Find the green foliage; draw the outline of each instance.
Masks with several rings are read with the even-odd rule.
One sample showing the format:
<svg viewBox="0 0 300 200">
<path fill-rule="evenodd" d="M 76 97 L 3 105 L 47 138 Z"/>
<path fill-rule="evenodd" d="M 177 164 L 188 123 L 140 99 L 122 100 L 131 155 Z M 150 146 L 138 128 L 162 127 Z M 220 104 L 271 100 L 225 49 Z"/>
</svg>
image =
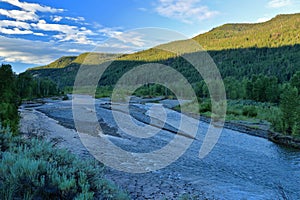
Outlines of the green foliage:
<svg viewBox="0 0 300 200">
<path fill-rule="evenodd" d="M 35 97 L 41 97 L 53 95 L 57 95 L 58 91 L 55 83 L 54 83 L 48 79 L 35 79 L 28 73 L 24 73 L 17 76 L 13 73 L 11 65 L 1 65 L 0 70 L 0 123 L 5 127 L 9 127 L 15 135 L 18 131 L 18 121 L 19 123 L 18 107 L 21 103 L 21 99 L 31 99 Z"/>
<path fill-rule="evenodd" d="M 291 82 L 291 86 L 295 87 L 299 90 L 297 91 L 300 91 L 300 71 L 297 71 L 293 76 L 291 79 L 290 84 Z"/>
<path fill-rule="evenodd" d="M 292 131 L 292 136 L 296 137 L 300 137 L 300 122 L 298 121 L 297 120 L 294 124 Z"/>
<path fill-rule="evenodd" d="M 277 103 L 279 99 L 279 86 L 277 78 L 273 76 L 269 77 L 268 77 L 261 74 L 259 75 L 253 75 L 251 79 L 245 86 L 246 94 L 246 98 L 261 102 L 270 102 Z"/>
<path fill-rule="evenodd" d="M 295 130 L 293 131 L 297 130 L 298 123 L 300 112 L 299 105 L 300 107 L 300 100 L 297 88 L 293 87 L 289 84 L 285 85 L 284 90 L 281 96 L 280 107 L 282 112 L 282 116 L 284 124 L 284 129 L 287 134 L 292 134 L 293 127 L 296 126 Z"/>
<path fill-rule="evenodd" d="M 111 97 L 111 96 L 113 89 L 111 86 L 101 86 L 97 88 L 95 97 L 97 98 L 110 97 Z"/>
<path fill-rule="evenodd" d="M 4 199 L 85 199 L 93 199 L 97 196 L 98 199 L 128 199 L 127 195 L 119 190 L 116 186 L 108 182 L 103 179 L 103 167 L 94 161 L 87 160 L 78 158 L 65 150 L 53 148 L 51 144 L 37 139 L 25 140 L 18 137 L 14 137 L 8 132 L 0 128 L 0 144 L 1 148 L 0 157 L 0 196 Z"/>
<path fill-rule="evenodd" d="M 297 117 L 300 115 L 295 102 L 300 100 L 294 92 L 287 93 L 284 85 L 288 83 L 299 90 L 300 86 L 300 39 L 299 35 L 300 19 L 300 14 L 291 14 L 289 15 L 280 15 L 267 22 L 255 24 L 226 24 L 194 38 L 209 54 L 216 64 L 224 80 L 227 98 L 233 100 L 253 100 L 257 102 L 280 104 L 280 108 L 274 106 L 254 105 L 254 107 L 232 106 L 228 111 L 229 118 L 254 118 L 265 119 L 272 123 L 275 130 L 297 135 L 298 130 Z M 112 89 L 120 78 L 126 73 L 137 66 L 150 63 L 157 63 L 167 65 L 181 73 L 192 85 L 198 98 L 210 98 L 207 85 L 193 66 L 180 56 L 184 54 L 192 55 L 196 53 L 191 47 L 189 39 L 160 45 L 157 47 L 131 54 L 120 56 L 111 63 L 102 76 L 99 82 L 96 97 L 110 96 Z M 88 80 L 96 78 L 97 73 L 92 73 L 94 68 L 99 70 L 106 66 L 104 62 L 115 57 L 91 53 L 86 53 L 79 56 L 73 61 L 60 69 L 33 69 L 28 72 L 36 77 L 48 77 L 56 83 L 61 88 L 73 86 L 76 75 L 83 62 L 87 65 L 83 68 L 84 74 L 81 86 L 92 87 L 86 84 Z M 135 94 L 141 96 L 168 96 L 169 91 L 154 84 L 150 84 L 138 89 Z M 200 105 L 200 112 L 211 115 L 211 103 L 205 102 Z M 180 49 L 179 55 L 170 52 Z M 178 87 L 184 94 L 184 88 L 180 88 L 180 83 Z M 168 49 L 171 51 L 165 51 L 161 49 Z M 198 55 L 205 52 L 197 52 Z M 177 80 L 175 84 L 182 80 Z"/>
<path fill-rule="evenodd" d="M 244 106 L 242 112 L 243 115 L 245 116 L 254 118 L 255 117 L 258 115 L 256 108 L 253 106 Z"/>
<path fill-rule="evenodd" d="M 171 90 L 159 84 L 146 84 L 136 90 L 134 93 L 134 95 L 144 97 L 148 96 L 149 97 L 162 96 L 169 97 L 173 96 L 174 97 L 175 95 Z M 176 87 L 175 85 L 174 87 Z"/>
<path fill-rule="evenodd" d="M 20 74 L 17 79 L 17 87 L 19 96 L 23 99 L 31 99 L 39 97 L 45 97 L 49 96 L 58 95 L 59 93 L 57 86 L 54 82 L 47 78 L 38 78 L 34 79 L 32 75 L 28 73 L 24 73 Z"/>
<path fill-rule="evenodd" d="M 299 21 L 300 14 L 292 14 L 288 15 L 279 15 L 269 21 L 263 23 L 249 24 L 226 24 L 219 27 L 213 29 L 207 33 L 196 36 L 194 39 L 202 45 L 204 49 L 209 50 L 213 49 L 214 50 L 232 49 L 243 48 L 256 47 L 260 48 L 267 47 L 277 47 L 285 45 L 292 45 L 299 44 L 300 40 L 299 36 L 298 36 L 300 24 L 300 19 Z"/>
<path fill-rule="evenodd" d="M 2 65 L 0 68 L 0 124 L 6 128 L 10 127 L 13 133 L 16 133 L 18 129 L 18 124 L 19 118 L 17 109 L 18 109 L 19 102 L 19 98 L 17 94 L 16 85 L 16 75 L 13 73 L 12 68 L 10 65 Z"/>
<path fill-rule="evenodd" d="M 299 59 L 300 53 L 300 37 L 298 37 L 300 17 L 300 13 L 290 15 L 280 15 L 268 22 L 256 24 L 228 24 L 214 29 L 207 33 L 202 34 L 193 38 L 202 46 L 206 49 L 217 65 L 221 73 L 222 77 L 232 77 L 239 81 L 245 78 L 250 80 L 252 75 L 256 75 L 263 74 L 269 77 L 273 76 L 277 78 L 280 83 L 289 81 L 292 76 L 296 71 L 300 71 L 300 63 Z M 180 54 L 192 53 L 189 41 L 177 41 L 143 51 L 118 57 L 117 55 L 103 54 L 87 53 L 80 55 L 70 63 L 64 65 L 60 65 L 60 69 L 56 67 L 45 67 L 32 69 L 28 72 L 38 77 L 49 77 L 61 88 L 74 85 L 75 77 L 80 66 L 84 63 L 88 66 L 99 64 L 111 59 L 116 58 L 106 71 L 103 75 L 101 80 L 100 85 L 105 86 L 113 86 L 120 77 L 134 67 L 143 64 L 150 62 L 165 64 L 170 66 L 182 73 L 192 83 L 200 82 L 199 75 L 189 63 L 176 54 L 161 50 L 158 48 L 167 49 L 180 49 Z M 238 96 L 242 96 L 245 91 L 235 90 L 230 90 L 229 98 L 234 98 Z M 257 96 L 254 98 L 267 98 Z M 86 80 L 90 79 L 87 75 Z M 88 75 L 93 76 L 94 74 Z"/>
<path fill-rule="evenodd" d="M 211 112 L 212 108 L 211 101 L 205 101 L 201 103 L 199 107 L 199 109 L 200 113 Z"/>
</svg>

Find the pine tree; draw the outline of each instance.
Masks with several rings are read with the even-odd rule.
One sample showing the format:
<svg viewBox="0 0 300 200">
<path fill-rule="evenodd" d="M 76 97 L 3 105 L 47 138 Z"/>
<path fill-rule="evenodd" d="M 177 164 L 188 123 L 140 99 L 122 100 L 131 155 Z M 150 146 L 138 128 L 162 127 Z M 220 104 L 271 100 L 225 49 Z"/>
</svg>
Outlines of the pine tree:
<svg viewBox="0 0 300 200">
<path fill-rule="evenodd" d="M 291 84 L 292 86 L 297 88 L 299 92 L 300 90 L 300 71 L 299 71 L 295 73 L 291 79 Z"/>
<path fill-rule="evenodd" d="M 299 99 L 298 92 L 297 88 L 293 87 L 289 84 L 287 84 L 284 89 L 284 91 L 282 95 L 281 96 L 280 106 L 282 113 L 282 117 L 284 124 L 284 128 L 287 134 L 291 134 L 299 113 L 298 114 L 297 109 L 299 105 Z"/>
</svg>

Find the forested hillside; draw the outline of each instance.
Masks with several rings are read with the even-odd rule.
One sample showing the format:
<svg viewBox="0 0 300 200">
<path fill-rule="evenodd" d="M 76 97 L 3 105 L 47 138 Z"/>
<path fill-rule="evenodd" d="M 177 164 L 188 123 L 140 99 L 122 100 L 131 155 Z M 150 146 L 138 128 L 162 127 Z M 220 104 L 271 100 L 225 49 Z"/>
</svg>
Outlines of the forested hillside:
<svg viewBox="0 0 300 200">
<path fill-rule="evenodd" d="M 269 76 L 276 76 L 280 82 L 285 82 L 289 80 L 295 72 L 300 70 L 300 63 L 299 59 L 300 53 L 300 36 L 299 32 L 300 26 L 300 14 L 294 14 L 292 15 L 280 15 L 269 21 L 264 23 L 252 24 L 227 24 L 195 37 L 194 39 L 207 50 L 217 65 L 221 73 L 224 78 L 229 76 L 237 79 L 250 78 L 254 75 L 263 74 Z M 94 53 L 90 54 L 85 53 L 76 57 L 63 57 L 48 65 L 41 67 L 28 70 L 32 75 L 42 77 L 47 77 L 53 80 L 58 84 L 60 88 L 73 85 L 76 73 L 82 63 L 89 65 L 99 64 L 117 56 L 113 54 Z M 191 50 L 185 46 L 186 41 L 178 41 L 170 43 L 158 46 L 158 47 L 128 55 L 124 55 L 117 59 L 117 63 L 106 72 L 107 76 L 115 77 L 127 70 L 136 63 L 153 61 L 171 65 L 177 69 L 186 71 L 185 75 L 191 78 L 193 82 L 197 82 L 190 76 L 193 76 L 192 71 L 184 66 L 183 61 L 171 52 L 160 50 L 160 48 L 165 48 L 172 49 L 172 46 L 178 47 L 179 46 L 183 53 Z M 101 83 L 107 85 L 111 84 L 111 81 Z"/>
</svg>

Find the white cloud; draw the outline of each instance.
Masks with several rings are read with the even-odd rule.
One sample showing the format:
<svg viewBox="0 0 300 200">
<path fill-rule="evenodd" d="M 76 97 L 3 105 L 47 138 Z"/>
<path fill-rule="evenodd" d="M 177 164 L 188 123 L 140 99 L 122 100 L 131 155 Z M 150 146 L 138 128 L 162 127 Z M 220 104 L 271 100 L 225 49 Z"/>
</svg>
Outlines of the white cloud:
<svg viewBox="0 0 300 200">
<path fill-rule="evenodd" d="M 77 22 L 81 22 L 85 21 L 85 18 L 83 17 L 73 17 L 65 16 L 67 17 L 60 16 L 54 15 L 56 16 L 51 16 L 51 20 L 54 22 L 59 22 L 64 19 L 71 21 Z"/>
<path fill-rule="evenodd" d="M 41 33 L 33 33 L 33 35 L 40 36 L 47 36 L 45 34 Z"/>
<path fill-rule="evenodd" d="M 287 6 L 292 4 L 292 1 L 290 0 L 270 0 L 268 3 L 268 7 L 273 8 L 279 8 Z"/>
<path fill-rule="evenodd" d="M 53 54 L 58 53 L 54 49 L 50 47 L 49 43 L 44 42 L 40 42 L 34 41 L 15 38 L 9 38 L 2 36 L 0 36 L 0 41 L 1 45 L 0 50 L 0 55 L 3 59 L 2 60 L 6 62 L 18 62 L 32 64 L 42 64 L 47 63 L 53 60 Z"/>
<path fill-rule="evenodd" d="M 4 28 L 0 27 L 0 33 L 11 35 L 22 35 L 33 34 L 33 32 L 29 30 L 21 30 L 18 28 L 8 29 L 10 28 Z"/>
<path fill-rule="evenodd" d="M 20 21 L 37 21 L 39 19 L 38 15 L 37 15 L 33 12 L 24 11 L 18 10 L 10 10 L 0 9 L 0 15 L 1 15 Z"/>
<path fill-rule="evenodd" d="M 102 33 L 109 39 L 102 43 L 97 46 L 97 51 L 103 52 L 120 53 L 130 53 L 151 48 L 161 44 L 167 43 L 172 41 L 179 40 L 187 39 L 185 36 L 177 32 L 172 31 L 167 29 L 151 28 L 146 28 L 136 29 L 129 31 L 124 32 L 117 28 L 103 28 L 98 31 Z"/>
<path fill-rule="evenodd" d="M 54 22 L 60 22 L 63 18 L 64 17 L 58 16 L 51 16 L 51 20 Z"/>
<path fill-rule="evenodd" d="M 27 22 L 16 21 L 8 20 L 0 20 L 0 33 L 10 35 L 25 35 L 32 34 L 38 36 L 46 36 L 42 33 L 36 33 L 29 29 L 31 29 L 30 23 L 29 25 Z"/>
<path fill-rule="evenodd" d="M 145 45 L 145 42 L 142 37 L 143 37 L 140 33 L 134 32 L 124 32 L 112 29 L 113 28 L 104 28 L 100 30 L 99 31 L 99 32 L 104 34 L 107 37 L 111 39 L 116 39 L 123 43 L 128 44 L 135 45 L 133 46 L 141 47 Z"/>
<path fill-rule="evenodd" d="M 18 21 L 6 20 L 0 20 L 0 27 L 15 27 L 25 29 L 30 29 L 30 24 L 29 24 L 25 22 Z"/>
<path fill-rule="evenodd" d="M 75 41 L 76 43 L 85 44 L 92 44 L 92 40 L 91 42 L 87 37 L 89 35 L 95 35 L 92 31 L 85 28 L 84 30 L 80 29 L 76 26 L 67 25 L 63 24 L 52 24 L 48 23 L 44 20 L 39 20 L 39 22 L 35 24 L 33 22 L 31 25 L 34 29 L 39 30 L 53 32 L 57 32 L 59 33 L 53 36 L 53 37 L 61 41 L 61 42 L 68 41 Z"/>
<path fill-rule="evenodd" d="M 216 11 L 212 11 L 206 6 L 201 5 L 201 0 L 158 0 L 158 4 L 155 9 L 155 10 L 158 14 L 162 16 L 179 20 L 185 23 L 191 23 L 197 21 L 199 21 L 210 18 L 214 16 L 219 13 Z"/>
<path fill-rule="evenodd" d="M 82 21 L 86 20 L 85 19 L 84 17 L 65 17 L 65 19 L 77 22 Z"/>
<path fill-rule="evenodd" d="M 52 37 L 61 41 L 61 42 L 68 41 L 83 44 L 92 44 L 93 42 L 87 38 L 88 36 L 95 35 L 93 32 L 85 27 L 71 26 L 72 25 L 62 24 L 58 23 L 59 22 L 64 18 L 70 20 L 76 21 L 81 21 L 86 20 L 82 17 L 75 18 L 71 17 L 53 16 L 51 17 L 52 21 L 57 22 L 57 23 L 53 23 L 49 23 L 42 19 L 32 11 L 14 10 L 8 10 L 0 9 L 0 14 L 9 17 L 15 20 L 0 20 L 0 33 L 10 35 L 25 35 L 32 34 L 38 36 L 45 36 L 45 33 L 36 33 L 35 31 L 39 32 L 41 31 L 52 32 Z M 31 10 L 31 7 L 28 7 L 27 10 Z M 43 10 L 39 8 L 35 8 L 35 9 Z M 24 21 L 32 21 L 29 23 Z"/>
<path fill-rule="evenodd" d="M 0 0 L 0 2 L 5 2 L 18 7 L 26 11 L 32 12 L 34 13 L 38 11 L 41 12 L 49 12 L 51 13 L 61 12 L 65 11 L 62 9 L 58 9 L 49 7 L 50 6 L 45 6 L 35 3 L 20 2 L 19 0 Z"/>
<path fill-rule="evenodd" d="M 76 52 L 79 53 L 85 52 L 91 50 L 92 46 L 87 45 L 73 44 L 61 44 L 53 42 L 34 41 L 17 38 L 11 38 L 0 36 L 0 44 L 1 42 L 0 51 L 0 61 L 9 63 L 13 62 L 30 64 L 39 65 L 43 65 L 48 64 L 54 60 L 64 55 L 72 55 L 75 53 L 68 51 L 71 49 L 78 49 L 82 50 Z"/>
<path fill-rule="evenodd" d="M 62 9 L 58 9 L 49 7 L 50 6 L 45 6 L 35 3 L 20 2 L 19 0 L 0 0 L 0 2 L 5 2 L 12 5 L 20 8 L 22 10 L 10 10 L 0 9 L 0 15 L 1 15 L 20 21 L 37 21 L 39 20 L 39 16 L 35 13 L 40 12 L 45 12 L 54 13 L 61 12 L 65 11 Z"/>
</svg>

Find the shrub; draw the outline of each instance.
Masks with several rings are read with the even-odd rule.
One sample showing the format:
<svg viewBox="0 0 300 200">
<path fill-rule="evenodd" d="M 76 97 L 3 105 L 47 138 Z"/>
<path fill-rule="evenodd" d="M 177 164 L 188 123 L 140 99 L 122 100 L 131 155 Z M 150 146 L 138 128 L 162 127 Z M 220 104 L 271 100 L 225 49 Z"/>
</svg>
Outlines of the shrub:
<svg viewBox="0 0 300 200">
<path fill-rule="evenodd" d="M 240 110 L 232 108 L 233 109 L 228 109 L 227 111 L 227 115 L 231 115 L 238 116 L 240 115 Z"/>
<path fill-rule="evenodd" d="M 211 112 L 212 108 L 211 106 L 211 102 L 210 101 L 208 102 L 204 102 L 200 104 L 199 109 L 200 113 Z"/>
<path fill-rule="evenodd" d="M 253 106 L 244 106 L 243 109 L 242 113 L 244 116 L 251 117 L 256 117 L 258 114 L 256 108 Z"/>
<path fill-rule="evenodd" d="M 292 130 L 292 136 L 296 137 L 300 137 L 300 122 L 295 122 L 295 123 Z"/>
<path fill-rule="evenodd" d="M 112 184 L 107 184 L 107 181 L 103 179 L 103 166 L 101 166 L 93 160 L 80 159 L 66 150 L 53 148 L 51 144 L 37 139 L 26 140 L 19 137 L 12 137 L 12 134 L 5 132 L 0 126 L 0 144 L 1 148 L 0 157 L 0 196 L 4 199 L 86 199 L 92 199 L 97 196 L 98 199 L 128 199 L 127 195 Z"/>
</svg>

